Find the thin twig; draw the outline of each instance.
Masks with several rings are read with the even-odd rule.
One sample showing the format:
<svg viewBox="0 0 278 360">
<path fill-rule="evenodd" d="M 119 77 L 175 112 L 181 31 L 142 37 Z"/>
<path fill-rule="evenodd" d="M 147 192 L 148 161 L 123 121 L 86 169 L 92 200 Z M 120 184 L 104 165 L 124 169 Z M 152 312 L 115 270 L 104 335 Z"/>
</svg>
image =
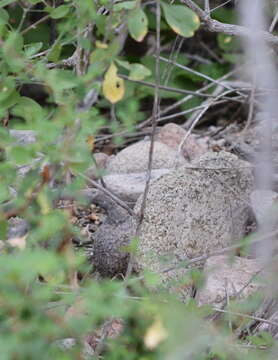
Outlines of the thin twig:
<svg viewBox="0 0 278 360">
<path fill-rule="evenodd" d="M 160 85 L 157 87 L 161 90 L 183 94 L 188 94 L 196 96 L 205 97 L 212 97 L 212 95 L 210 94 L 204 94 L 200 92 L 183 89 L 178 88 L 174 88 L 162 85 Z M 154 88 L 156 88 L 156 84 L 154 83 L 149 82 L 141 80 L 135 80 L 131 79 L 127 76 L 122 74 L 119 74 L 119 76 L 126 80 L 143 85 Z"/>
<path fill-rule="evenodd" d="M 85 175 L 79 172 L 76 174 L 84 179 L 89 183 L 105 194 L 110 198 L 117 204 L 121 207 L 128 212 L 128 214 L 136 218 L 137 216 L 135 213 L 129 206 L 110 191 L 102 186 L 97 182 L 91 179 Z"/>
<path fill-rule="evenodd" d="M 210 5 L 209 0 L 204 0 L 205 7 L 204 5 L 205 9 L 205 11 L 208 15 L 210 12 Z"/>
<path fill-rule="evenodd" d="M 278 8 L 271 24 L 269 28 L 269 32 L 272 33 L 275 27 L 278 20 Z"/>
<path fill-rule="evenodd" d="M 141 225 L 143 220 L 146 206 L 146 202 L 150 184 L 152 167 L 154 146 L 155 133 L 157 122 L 157 118 L 159 115 L 159 94 L 160 72 L 160 63 L 159 59 L 160 51 L 160 30 L 161 12 L 160 1 L 158 0 L 156 2 L 156 56 L 155 79 L 155 88 L 153 108 L 153 114 L 152 129 L 150 145 L 149 153 L 148 166 L 146 177 L 146 181 L 145 188 L 143 193 L 139 216 L 137 224 L 136 233 L 136 237 L 138 237 L 140 230 Z M 133 254 L 131 253 L 129 262 L 128 267 L 126 273 L 125 280 L 129 279 L 132 272 L 135 260 Z"/>
<path fill-rule="evenodd" d="M 160 72 L 160 63 L 159 59 L 160 51 L 160 19 L 161 15 L 160 12 L 161 10 L 159 1 L 157 1 L 156 6 L 156 57 L 155 80 L 155 88 L 153 108 L 153 114 L 152 129 L 150 145 L 149 154 L 147 174 L 146 179 L 146 183 L 143 195 L 141 207 L 140 212 L 140 223 L 143 220 L 146 203 L 146 200 L 149 188 L 151 178 L 152 164 L 153 160 L 154 142 L 155 133 L 159 111 L 159 94 Z"/>
<path fill-rule="evenodd" d="M 278 44 L 278 37 L 273 35 L 266 31 L 258 31 L 256 32 L 252 31 L 246 27 L 238 25 L 222 23 L 218 21 L 213 19 L 203 10 L 195 3 L 191 0 L 180 0 L 196 13 L 207 27 L 209 31 L 214 32 L 220 32 L 229 35 L 241 36 L 255 38 L 258 36 L 262 36 L 266 42 L 273 45 Z"/>
<path fill-rule="evenodd" d="M 192 265 L 196 264 L 196 263 L 205 261 L 210 258 L 215 256 L 222 255 L 235 250 L 244 245 L 243 243 L 237 242 L 237 243 L 228 247 L 223 248 L 210 253 L 208 253 L 192 259 L 184 261 L 184 260 L 180 262 L 180 263 L 168 268 L 161 271 L 161 273 L 166 273 L 177 269 L 182 267 L 187 268 Z M 278 230 L 269 233 L 263 236 L 256 238 L 253 239 L 249 244 L 251 245 L 262 242 L 270 236 L 274 236 L 278 235 Z"/>
<path fill-rule="evenodd" d="M 250 319 L 261 322 L 266 323 L 270 325 L 277 326 L 278 328 L 278 323 L 268 320 L 258 317 L 242 313 L 219 309 L 214 307 L 213 309 L 217 312 L 226 313 L 230 315 L 233 315 L 242 317 Z"/>
<path fill-rule="evenodd" d="M 30 30 L 34 29 L 40 24 L 44 22 L 50 18 L 50 15 L 49 14 L 45 16 L 40 19 L 39 20 L 28 27 L 21 31 L 21 35 L 23 35 L 30 31 Z"/>
<path fill-rule="evenodd" d="M 248 115 L 244 129 L 243 128 L 242 133 L 245 133 L 247 129 L 249 129 L 250 126 L 253 118 L 255 105 L 255 101 L 256 85 L 256 73 L 254 73 L 253 76 L 253 82 L 251 91 L 250 95 L 249 104 L 249 108 Z"/>
<path fill-rule="evenodd" d="M 209 89 L 214 85 L 213 83 L 209 83 L 204 86 L 191 95 L 187 95 L 187 96 L 170 105 L 164 109 L 159 111 L 159 116 L 163 115 L 171 111 L 192 99 L 194 96 L 198 95 L 203 91 L 205 91 Z M 104 135 L 99 137 L 96 139 L 96 143 L 102 141 L 110 139 L 117 136 L 121 136 L 125 135 L 128 131 L 127 130 L 123 130 L 123 131 L 116 133 L 108 135 Z M 147 126 L 151 123 L 153 119 L 153 115 L 150 116 L 150 117 L 135 127 L 139 130 Z M 226 79 L 230 77 L 236 73 L 236 70 L 232 70 L 232 71 L 224 75 L 217 80 L 220 81 Z"/>
<path fill-rule="evenodd" d="M 225 84 L 223 84 L 218 80 L 216 80 L 207 75 L 200 72 L 189 67 L 178 63 L 170 59 L 160 56 L 160 59 L 165 62 L 175 65 L 175 66 L 184 70 L 195 75 L 203 78 L 214 83 L 230 90 L 234 90 L 235 92 L 235 89 L 232 89 L 229 85 Z M 241 95 L 245 97 L 247 96 L 244 94 L 239 94 Z"/>
</svg>

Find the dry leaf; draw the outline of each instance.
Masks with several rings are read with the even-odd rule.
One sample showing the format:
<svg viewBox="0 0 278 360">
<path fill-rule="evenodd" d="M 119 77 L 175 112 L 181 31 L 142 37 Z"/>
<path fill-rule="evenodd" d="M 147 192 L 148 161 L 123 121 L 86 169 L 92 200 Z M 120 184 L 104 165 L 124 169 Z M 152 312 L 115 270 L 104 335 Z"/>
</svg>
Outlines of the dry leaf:
<svg viewBox="0 0 278 360">
<path fill-rule="evenodd" d="M 166 339 L 168 335 L 166 330 L 163 325 L 160 319 L 157 319 L 148 329 L 145 335 L 144 340 L 145 345 L 148 349 L 152 350 L 156 348 L 162 341 Z"/>
<path fill-rule="evenodd" d="M 123 98 L 125 90 L 124 85 L 124 81 L 117 74 L 118 69 L 117 68 L 114 63 L 111 63 L 110 67 L 109 68 L 104 76 L 103 87 L 103 93 L 106 99 L 110 101 L 113 104 L 119 101 Z"/>
</svg>

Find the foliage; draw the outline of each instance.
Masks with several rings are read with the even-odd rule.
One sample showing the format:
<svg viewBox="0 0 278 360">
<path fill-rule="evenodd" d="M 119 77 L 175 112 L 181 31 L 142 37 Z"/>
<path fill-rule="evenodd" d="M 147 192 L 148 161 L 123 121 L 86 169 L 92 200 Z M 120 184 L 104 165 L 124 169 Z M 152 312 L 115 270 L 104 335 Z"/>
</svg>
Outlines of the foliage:
<svg viewBox="0 0 278 360">
<path fill-rule="evenodd" d="M 88 142 L 89 137 L 96 139 L 102 127 L 115 132 L 126 130 L 131 132 L 138 123 L 149 115 L 150 109 L 143 106 L 153 95 L 154 89 L 133 81 L 154 82 L 154 57 L 146 54 L 134 55 L 132 49 L 152 36 L 154 26 L 154 5 L 134 0 L 119 2 L 82 0 L 49 1 L 33 0 L 2 0 L 0 6 L 0 118 L 2 122 L 0 129 L 0 237 L 3 241 L 0 258 L 1 275 L 0 284 L 0 335 L 1 359 L 81 359 L 84 337 L 96 330 L 109 318 L 124 320 L 124 331 L 115 339 L 109 339 L 104 359 L 185 359 L 184 352 L 196 359 L 242 359 L 241 353 L 233 345 L 224 319 L 220 332 L 210 326 L 202 319 L 213 311 L 209 308 L 198 308 L 193 301 L 185 305 L 168 295 L 152 295 L 139 280 L 131 278 L 127 283 L 117 280 L 97 281 L 85 276 L 91 269 L 84 256 L 72 251 L 71 238 L 82 236 L 72 224 L 69 211 L 54 206 L 61 195 L 74 197 L 81 204 L 87 204 L 78 191 L 86 185 L 81 175 L 94 161 Z M 192 37 L 200 24 L 197 15 L 183 5 L 174 5 L 163 2 L 161 30 L 164 42 L 169 45 L 174 41 L 176 33 L 186 37 Z M 227 72 L 238 49 L 233 40 L 219 34 L 217 51 L 225 63 L 219 65 L 212 58 L 207 65 L 194 64 L 196 70 L 215 78 Z M 167 84 L 168 87 L 195 90 L 204 79 L 175 67 Z M 8 220 L 17 215 L 28 221 L 30 227 L 27 237 L 18 238 L 19 247 L 7 243 Z M 37 142 L 20 146 L 10 134 L 9 129 L 35 130 Z M 55 342 L 66 338 L 77 338 L 77 345 L 67 352 L 61 351 Z M 166 100 L 181 99 L 183 95 L 166 89 L 161 92 L 161 98 Z M 86 96 L 93 91 L 100 93 L 98 102 L 92 107 L 85 105 Z M 18 175 L 18 168 L 31 163 L 31 170 L 23 175 Z M 185 56 L 180 54 L 175 61 L 185 66 L 191 61 Z M 168 71 L 168 65 L 161 61 L 161 84 Z M 269 343 L 271 339 L 265 338 L 252 340 L 253 344 Z M 256 359 L 259 355 L 251 350 L 245 358 Z M 127 37 L 136 44 L 125 48 Z M 84 277 L 80 284 L 76 284 L 77 273 Z M 199 98 L 194 96 L 191 104 L 198 104 Z M 110 12 L 103 15 L 103 6 Z M 269 354 L 266 350 L 261 359 Z"/>
</svg>

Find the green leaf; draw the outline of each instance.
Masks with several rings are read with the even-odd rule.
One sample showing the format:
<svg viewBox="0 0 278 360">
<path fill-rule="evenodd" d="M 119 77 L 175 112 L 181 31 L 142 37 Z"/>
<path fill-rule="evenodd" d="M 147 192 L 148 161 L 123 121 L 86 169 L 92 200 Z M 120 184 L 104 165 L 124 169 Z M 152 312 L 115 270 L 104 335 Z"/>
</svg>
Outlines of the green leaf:
<svg viewBox="0 0 278 360">
<path fill-rule="evenodd" d="M 8 77 L 4 80 L 0 81 L 0 103 L 8 98 L 12 93 L 15 89 L 16 88 L 14 79 L 12 77 Z"/>
<path fill-rule="evenodd" d="M 69 11 L 69 6 L 67 5 L 62 5 L 50 10 L 50 17 L 54 19 L 59 19 L 64 17 Z"/>
<path fill-rule="evenodd" d="M 123 1 L 125 2 L 118 3 L 114 5 L 113 9 L 115 12 L 123 10 L 130 10 L 134 9 L 136 5 L 136 1 Z"/>
<path fill-rule="evenodd" d="M 7 234 L 8 226 L 8 222 L 5 220 L 0 220 L 0 239 L 3 240 L 6 238 Z"/>
<path fill-rule="evenodd" d="M 220 48 L 225 51 L 234 51 L 239 49 L 240 47 L 240 42 L 233 36 L 220 33 L 217 37 L 217 41 Z"/>
<path fill-rule="evenodd" d="M 20 97 L 19 101 L 17 103 L 12 110 L 11 113 L 16 116 L 23 117 L 26 121 L 35 122 L 40 120 L 43 116 L 43 111 L 40 105 L 35 101 L 30 98 L 26 97 Z"/>
<path fill-rule="evenodd" d="M 47 74 L 46 82 L 56 91 L 60 91 L 68 89 L 72 89 L 78 85 L 78 78 L 74 75 L 72 71 L 68 70 L 56 69 L 52 69 L 54 70 L 50 70 Z"/>
<path fill-rule="evenodd" d="M 28 163 L 33 159 L 35 155 L 34 150 L 24 146 L 12 146 L 10 150 L 8 152 L 9 157 L 11 158 L 16 165 L 24 165 Z"/>
<path fill-rule="evenodd" d="M 131 10 L 128 16 L 128 27 L 129 33 L 133 39 L 139 42 L 143 41 L 144 38 L 147 33 L 148 29 L 148 21 L 146 16 L 144 12 L 141 8 L 136 8 L 135 10 Z"/>
<path fill-rule="evenodd" d="M 2 183 L 0 183 L 0 203 L 7 200 L 9 198 L 10 194 L 8 188 L 8 186 L 6 184 Z"/>
<path fill-rule="evenodd" d="M 117 59 L 115 61 L 122 67 L 126 69 L 126 70 L 130 70 L 131 66 L 131 64 L 127 61 L 125 61 Z"/>
<path fill-rule="evenodd" d="M 176 33 L 184 37 L 191 37 L 194 35 L 194 31 L 198 29 L 200 25 L 200 21 L 198 16 L 190 9 L 185 6 L 181 5 L 170 5 L 163 3 L 161 3 L 164 12 L 165 18 L 168 24 L 172 29 Z"/>
<path fill-rule="evenodd" d="M 41 42 L 36 42 L 34 43 L 28 44 L 24 46 L 24 52 L 25 54 L 28 58 L 32 56 L 38 52 L 43 46 L 43 43 Z"/>
<path fill-rule="evenodd" d="M 2 0 L 0 4 L 0 8 L 2 8 L 16 1 L 17 0 Z"/>
<path fill-rule="evenodd" d="M 130 69 L 129 78 L 132 80 L 142 80 L 152 74 L 150 70 L 146 67 L 144 65 L 137 63 L 136 64 L 132 64 L 130 65 Z"/>
<path fill-rule="evenodd" d="M 1 9 L 0 7 L 0 24 L 2 25 L 7 24 L 9 20 L 9 16 L 8 12 L 4 9 Z"/>
<path fill-rule="evenodd" d="M 61 53 L 62 47 L 63 46 L 59 43 L 55 43 L 50 52 L 48 53 L 47 58 L 49 61 L 53 62 L 57 62 L 59 59 Z"/>
<path fill-rule="evenodd" d="M 16 86 L 13 78 L 9 77 L 8 77 L 4 80 L 0 81 L 0 104 L 1 110 L 3 109 L 7 109 L 13 105 L 17 102 L 19 98 L 19 94 L 16 90 Z"/>
<path fill-rule="evenodd" d="M 116 61 L 119 65 L 127 70 L 129 70 L 129 78 L 132 80 L 142 80 L 152 74 L 151 70 L 149 69 L 145 66 L 139 63 L 135 63 L 131 64 L 127 61 L 118 60 L 118 58 Z"/>
</svg>

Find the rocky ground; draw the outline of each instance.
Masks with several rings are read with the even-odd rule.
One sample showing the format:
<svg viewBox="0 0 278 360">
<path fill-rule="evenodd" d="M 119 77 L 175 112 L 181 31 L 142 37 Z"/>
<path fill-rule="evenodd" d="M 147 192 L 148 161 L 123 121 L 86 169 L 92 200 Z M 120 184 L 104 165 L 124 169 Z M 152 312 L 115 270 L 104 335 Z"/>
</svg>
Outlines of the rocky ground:
<svg viewBox="0 0 278 360">
<path fill-rule="evenodd" d="M 77 249 L 84 249 L 92 266 L 92 275 L 98 277 L 113 277 L 124 278 L 130 259 L 128 248 L 134 238 L 138 236 L 138 248 L 133 259 L 133 270 L 139 273 L 146 270 L 156 273 L 160 279 L 160 283 L 155 287 L 174 292 L 183 302 L 194 295 L 199 305 L 210 304 L 221 310 L 230 298 L 245 299 L 256 292 L 267 290 L 268 269 L 262 265 L 257 243 L 245 250 L 238 242 L 247 235 L 256 231 L 258 224 L 263 223 L 266 211 L 272 214 L 277 205 L 278 193 L 258 189 L 254 177 L 254 171 L 261 165 L 254 162 L 260 144 L 259 129 L 254 127 L 243 133 L 234 125 L 223 130 L 212 127 L 203 136 L 195 134 L 188 135 L 183 128 L 172 122 L 159 128 L 155 136 L 150 188 L 147 195 L 143 219 L 138 227 L 138 219 L 141 209 L 147 174 L 148 159 L 150 150 L 150 138 L 147 137 L 128 146 L 111 156 L 101 152 L 94 154 L 96 165 L 86 171 L 88 185 L 84 192 L 90 199 L 90 206 L 82 207 L 73 200 L 61 200 L 58 207 L 67 209 L 70 213 L 72 223 L 81 229 L 81 237 L 72 239 Z M 258 330 L 269 331 L 278 338 L 278 328 L 270 324 L 277 318 L 277 304 L 272 302 L 264 310 L 263 315 L 271 320 L 269 324 L 258 325 Z M 21 220 L 10 219 L 10 241 L 23 236 L 28 230 L 28 224 Z M 203 278 L 203 286 L 199 288 L 186 277 L 191 268 L 200 268 Z M 33 134 L 28 134 L 28 139 L 14 134 L 22 142 L 35 141 Z M 276 185 L 275 174 L 273 180 Z"/>
</svg>

